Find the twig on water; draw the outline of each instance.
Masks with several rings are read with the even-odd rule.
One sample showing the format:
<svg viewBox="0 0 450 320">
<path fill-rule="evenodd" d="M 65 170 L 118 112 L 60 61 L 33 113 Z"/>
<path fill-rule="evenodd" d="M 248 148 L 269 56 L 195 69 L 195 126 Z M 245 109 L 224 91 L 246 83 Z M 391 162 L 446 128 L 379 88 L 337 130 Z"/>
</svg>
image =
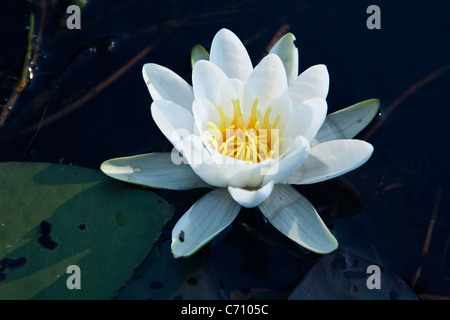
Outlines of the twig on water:
<svg viewBox="0 0 450 320">
<path fill-rule="evenodd" d="M 142 50 L 134 57 L 119 69 L 110 76 L 90 90 L 89 92 L 73 103 L 58 112 L 47 117 L 40 122 L 25 129 L 21 134 L 26 134 L 34 130 L 38 130 L 42 127 L 51 123 L 61 118 L 74 111 L 87 102 L 106 88 L 118 79 L 124 74 L 138 62 L 144 58 L 154 47 L 156 43 L 153 43 Z"/>
<path fill-rule="evenodd" d="M 442 67 L 436 70 L 414 84 L 405 91 L 404 91 L 402 95 L 395 100 L 394 102 L 389 105 L 383 113 L 383 117 L 380 118 L 380 120 L 370 127 L 362 139 L 368 141 L 375 132 L 385 122 L 388 117 L 398 105 L 399 105 L 405 100 L 412 94 L 442 74 L 445 70 L 450 69 L 450 64 Z"/>
<path fill-rule="evenodd" d="M 422 257 L 424 258 L 427 256 L 435 223 L 437 216 L 437 214 L 442 195 L 442 188 L 439 188 L 436 196 L 434 205 L 431 217 L 429 222 L 427 231 L 424 243 L 422 250 Z M 424 264 L 424 262 L 422 262 L 418 268 L 417 268 L 411 281 L 411 287 L 414 289 L 421 274 L 421 271 Z"/>
</svg>

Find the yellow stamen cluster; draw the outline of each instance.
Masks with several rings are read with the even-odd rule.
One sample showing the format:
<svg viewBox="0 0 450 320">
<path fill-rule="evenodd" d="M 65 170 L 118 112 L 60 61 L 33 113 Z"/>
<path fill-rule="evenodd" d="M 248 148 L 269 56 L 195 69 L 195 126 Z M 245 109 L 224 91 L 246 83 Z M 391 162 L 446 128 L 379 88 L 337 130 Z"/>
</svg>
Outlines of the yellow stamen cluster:
<svg viewBox="0 0 450 320">
<path fill-rule="evenodd" d="M 216 124 L 211 122 L 206 122 L 212 135 L 207 135 L 207 137 L 213 148 L 218 152 L 226 156 L 245 161 L 250 164 L 261 162 L 267 159 L 279 157 L 279 145 L 281 141 L 279 131 L 277 127 L 282 115 L 278 115 L 272 125 L 269 121 L 270 115 L 272 108 L 269 106 L 263 116 L 261 112 L 257 107 L 260 99 L 256 99 L 253 104 L 249 121 L 246 123 L 241 111 L 240 103 L 239 99 L 231 99 L 234 111 L 233 118 L 228 126 L 223 109 L 217 104 L 220 117 L 220 123 Z"/>
</svg>

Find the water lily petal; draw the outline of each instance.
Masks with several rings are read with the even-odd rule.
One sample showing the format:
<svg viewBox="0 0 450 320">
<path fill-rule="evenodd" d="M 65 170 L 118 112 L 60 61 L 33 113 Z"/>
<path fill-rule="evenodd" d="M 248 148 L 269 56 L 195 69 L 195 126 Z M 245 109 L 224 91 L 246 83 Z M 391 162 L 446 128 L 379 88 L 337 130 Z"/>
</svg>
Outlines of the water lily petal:
<svg viewBox="0 0 450 320">
<path fill-rule="evenodd" d="M 292 240 L 311 251 L 322 254 L 327 254 L 337 249 L 338 245 L 337 241 L 325 225 L 313 206 L 307 199 L 296 191 L 292 186 L 286 185 L 276 185 L 273 190 L 271 196 L 258 207 L 274 227 Z"/>
<path fill-rule="evenodd" d="M 167 138 L 177 149 L 181 151 L 183 147 L 183 138 L 189 134 L 194 133 L 194 119 L 192 113 L 185 108 L 173 102 L 165 100 L 157 100 L 152 103 L 151 108 L 152 117 L 159 128 Z"/>
<path fill-rule="evenodd" d="M 269 197 L 271 193 L 274 186 L 273 180 L 263 186 L 257 189 L 248 189 L 240 188 L 228 187 L 228 190 L 233 199 L 242 206 L 248 208 L 255 207 L 259 205 Z"/>
<path fill-rule="evenodd" d="M 289 86 L 293 83 L 298 76 L 299 70 L 299 59 L 298 50 L 294 43 L 295 37 L 292 33 L 288 33 L 281 37 L 277 42 L 272 48 L 269 52 L 269 54 L 272 53 L 277 54 L 280 58 L 285 68 L 286 73 Z"/>
<path fill-rule="evenodd" d="M 241 41 L 234 33 L 227 29 L 221 29 L 215 36 L 211 44 L 210 57 L 210 61 L 217 65 L 229 78 L 235 78 L 245 82 L 253 69 L 251 61 L 247 51 Z"/>
<path fill-rule="evenodd" d="M 196 188 L 202 188 L 209 187 L 192 169 L 187 163 L 175 164 L 172 160 L 172 153 L 149 153 L 140 155 L 110 159 L 102 163 L 100 169 L 107 175 L 115 179 L 135 184 L 157 188 L 176 190 L 186 190 Z"/>
<path fill-rule="evenodd" d="M 205 60 L 209 61 L 209 56 L 210 58 L 209 52 L 202 46 L 198 44 L 194 46 L 191 51 L 191 64 L 192 70 L 197 62 L 201 60 Z"/>
<path fill-rule="evenodd" d="M 254 69 L 250 75 L 246 84 L 253 94 L 254 97 L 260 100 L 258 106 L 263 114 L 271 101 L 280 96 L 287 90 L 287 81 L 285 69 L 278 55 L 274 54 L 269 54 L 261 60 L 259 64 Z"/>
<path fill-rule="evenodd" d="M 224 156 L 220 153 L 213 151 L 212 156 L 217 165 L 223 172 L 227 182 L 227 186 L 238 188 L 258 188 L 262 183 L 264 178 L 264 174 L 272 165 L 275 160 L 271 159 L 267 159 L 258 163 L 249 164 L 244 161 Z"/>
<path fill-rule="evenodd" d="M 167 68 L 153 63 L 144 64 L 142 71 L 144 80 L 146 83 L 149 91 L 154 101 L 161 100 L 168 100 L 180 105 L 190 111 L 191 111 L 191 106 L 194 99 L 193 90 L 191 86 L 187 82 L 174 72 Z"/>
<path fill-rule="evenodd" d="M 195 99 L 204 98 L 208 99 L 214 104 L 218 103 L 218 98 L 220 91 L 221 86 L 224 81 L 228 79 L 224 72 L 216 65 L 212 62 L 202 60 L 195 64 L 192 75 L 193 87 Z"/>
<path fill-rule="evenodd" d="M 244 188 L 248 187 L 253 188 L 259 187 L 263 181 L 265 172 L 270 168 L 275 160 L 269 159 L 258 163 L 250 164 L 244 161 L 225 156 L 209 147 L 203 137 L 192 135 L 185 138 L 183 154 L 197 175 L 198 175 L 206 182 L 211 185 L 219 187 L 227 187 Z"/>
<path fill-rule="evenodd" d="M 231 121 L 234 114 L 234 109 L 233 105 L 232 100 L 238 100 L 241 108 L 242 113 L 245 119 L 249 118 L 251 112 L 251 108 L 254 100 L 253 96 L 250 90 L 242 80 L 236 79 L 228 79 L 222 83 L 219 95 L 217 104 L 221 107 L 224 112 L 226 119 L 228 125 Z"/>
<path fill-rule="evenodd" d="M 373 152 L 373 146 L 365 141 L 352 139 L 346 140 L 334 140 L 322 143 L 312 148 L 307 159 L 303 162 L 302 166 L 285 181 L 289 184 L 310 184 L 328 180 L 346 173 L 357 168 L 366 162 L 370 157 Z"/>
<path fill-rule="evenodd" d="M 309 99 L 318 97 L 319 98 L 326 99 L 328 93 L 329 87 L 329 75 L 326 66 L 321 64 L 322 65 L 316 65 L 309 68 L 299 75 L 298 77 L 288 89 L 288 93 L 292 100 L 294 106 L 298 105 Z"/>
<path fill-rule="evenodd" d="M 326 117 L 325 121 L 315 137 L 316 143 L 320 143 L 331 140 L 342 139 L 350 139 L 355 136 L 369 124 L 379 111 L 380 101 L 377 99 L 369 99 L 330 114 Z"/>
<path fill-rule="evenodd" d="M 231 198 L 226 189 L 215 189 L 204 196 L 193 205 L 180 219 L 176 224 L 172 231 L 172 245 L 171 243 L 172 252 L 175 257 L 188 256 L 193 254 L 206 244 L 220 232 L 233 222 L 242 207 Z"/>
<path fill-rule="evenodd" d="M 308 156 L 310 147 L 307 139 L 302 136 L 297 136 L 289 147 L 284 156 L 280 157 L 280 161 L 275 161 L 271 168 L 265 173 L 263 184 L 265 184 L 272 180 L 275 183 L 279 183 L 286 180 L 289 176 L 299 168 Z"/>
<path fill-rule="evenodd" d="M 204 145 L 203 139 L 199 136 L 195 135 L 190 135 L 184 138 L 183 149 L 182 153 L 195 173 L 203 180 L 210 185 L 218 187 L 228 187 L 228 179 L 225 173 L 224 167 L 216 163 L 209 150 Z"/>
<path fill-rule="evenodd" d="M 269 120 L 272 125 L 279 116 L 278 124 L 277 128 L 283 133 L 285 132 L 287 124 L 291 118 L 293 110 L 292 100 L 286 95 L 282 95 L 274 100 L 268 104 L 272 109 Z"/>
<path fill-rule="evenodd" d="M 284 156 L 291 146 L 294 140 L 294 138 L 284 135 L 284 141 L 281 142 L 279 154 L 283 156 Z"/>
<path fill-rule="evenodd" d="M 321 127 L 326 117 L 327 109 L 327 104 L 326 100 L 319 98 L 314 98 L 305 101 L 301 104 L 294 108 L 292 115 L 287 124 L 284 134 L 289 137 L 294 137 L 299 135 L 303 135 L 305 137 L 310 141 L 314 138 Z"/>
<path fill-rule="evenodd" d="M 209 129 L 207 122 L 211 122 L 215 124 L 220 123 L 220 117 L 219 112 L 216 106 L 212 104 L 210 100 L 203 98 L 195 99 L 192 108 L 193 113 L 198 132 L 202 132 Z"/>
</svg>

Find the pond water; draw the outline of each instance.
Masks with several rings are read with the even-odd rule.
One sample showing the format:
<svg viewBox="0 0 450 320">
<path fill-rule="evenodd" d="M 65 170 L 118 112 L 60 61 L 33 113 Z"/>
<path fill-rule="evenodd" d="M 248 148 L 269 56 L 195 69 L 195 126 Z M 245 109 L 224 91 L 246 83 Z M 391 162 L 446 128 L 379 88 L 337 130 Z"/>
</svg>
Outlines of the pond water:
<svg viewBox="0 0 450 320">
<path fill-rule="evenodd" d="M 300 54 L 300 71 L 319 63 L 326 64 L 330 74 L 329 113 L 373 97 L 381 100 L 381 113 L 357 138 L 369 141 L 375 150 L 370 160 L 360 168 L 335 180 L 296 188 L 313 203 L 339 242 L 340 247 L 391 270 L 422 299 L 450 298 L 450 219 L 449 212 L 450 192 L 448 168 L 450 153 L 446 140 L 450 135 L 449 117 L 450 83 L 449 2 L 396 2 L 284 0 L 270 2 L 257 0 L 225 1 L 149 1 L 145 0 L 119 1 L 71 1 L 81 6 L 81 29 L 68 30 L 65 25 L 67 1 L 4 1 L 0 15 L 3 26 L 0 39 L 0 99 L 11 109 L 0 130 L 0 161 L 45 162 L 86 167 L 98 170 L 101 163 L 107 159 L 150 152 L 170 151 L 172 146 L 159 130 L 150 115 L 151 98 L 141 75 L 142 64 L 152 62 L 166 66 L 191 82 L 190 51 L 196 43 L 208 49 L 215 33 L 224 26 L 237 34 L 246 46 L 254 65 L 263 57 L 272 41 L 289 30 L 295 35 Z M 211 243 L 194 263 L 209 267 L 205 273 L 220 279 L 221 292 L 207 293 L 202 297 L 261 298 L 285 299 L 319 258 L 304 251 L 267 225 L 256 208 L 242 211 L 233 225 Z M 153 191 L 175 206 L 175 215 L 158 241 L 165 255 L 171 228 L 177 220 L 206 190 L 182 191 Z M 16 84 L 21 75 L 28 43 L 32 45 L 32 80 L 9 106 Z M 366 7 L 375 3 L 381 8 L 381 29 L 368 30 Z M 33 39 L 27 42 L 30 14 L 34 16 Z M 149 281 L 159 288 L 163 281 L 149 277 Z M 159 298 L 153 291 L 144 293 L 145 298 Z M 170 265 L 174 273 L 181 267 Z"/>
</svg>

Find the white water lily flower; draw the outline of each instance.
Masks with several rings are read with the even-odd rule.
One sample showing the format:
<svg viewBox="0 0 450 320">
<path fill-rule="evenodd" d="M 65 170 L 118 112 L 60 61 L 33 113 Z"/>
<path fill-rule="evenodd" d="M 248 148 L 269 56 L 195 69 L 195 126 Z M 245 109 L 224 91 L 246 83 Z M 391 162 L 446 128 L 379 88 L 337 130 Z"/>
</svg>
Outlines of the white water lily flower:
<svg viewBox="0 0 450 320">
<path fill-rule="evenodd" d="M 237 216 L 241 207 L 258 207 L 272 225 L 295 242 L 312 251 L 323 254 L 333 252 L 339 244 L 323 222 L 311 203 L 291 186 L 321 182 L 344 174 L 360 166 L 368 160 L 373 151 L 373 146 L 364 141 L 351 139 L 371 121 L 378 111 L 379 101 L 374 99 L 363 102 L 326 116 L 329 75 L 325 65 L 315 65 L 298 75 L 298 51 L 294 44 L 295 37 L 290 33 L 282 37 L 255 68 L 243 44 L 235 34 L 223 28 L 214 36 L 208 61 L 207 52 L 200 50 L 203 61 L 193 56 L 192 86 L 171 70 L 156 64 L 146 64 L 143 68 L 143 76 L 152 97 L 151 114 L 159 128 L 179 151 L 171 153 L 154 153 L 108 160 L 100 168 L 106 174 L 117 179 L 147 186 L 177 190 L 206 187 L 215 188 L 200 199 L 179 219 L 172 232 L 172 252 L 175 257 L 192 255 L 230 224 Z"/>
</svg>

